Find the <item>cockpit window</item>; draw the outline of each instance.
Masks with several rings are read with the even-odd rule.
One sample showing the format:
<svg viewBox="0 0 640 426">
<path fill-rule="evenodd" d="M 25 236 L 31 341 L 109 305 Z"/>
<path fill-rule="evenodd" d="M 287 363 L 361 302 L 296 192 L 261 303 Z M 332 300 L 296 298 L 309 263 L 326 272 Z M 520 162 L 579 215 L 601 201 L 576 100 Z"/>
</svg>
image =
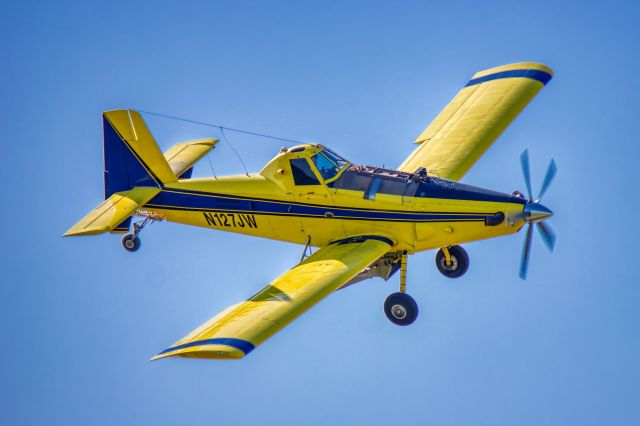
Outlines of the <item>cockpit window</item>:
<svg viewBox="0 0 640 426">
<path fill-rule="evenodd" d="M 326 148 L 325 150 L 311 157 L 312 160 L 322 177 L 327 181 L 337 175 L 341 168 L 348 164 L 346 160 Z"/>
<path fill-rule="evenodd" d="M 299 158 L 290 160 L 291 167 L 294 181 L 295 185 L 319 185 L 320 183 L 317 179 L 311 168 L 309 164 L 305 158 Z"/>
<path fill-rule="evenodd" d="M 322 153 L 330 159 L 341 168 L 349 162 L 336 153 L 327 148 L 326 147 Z"/>
</svg>

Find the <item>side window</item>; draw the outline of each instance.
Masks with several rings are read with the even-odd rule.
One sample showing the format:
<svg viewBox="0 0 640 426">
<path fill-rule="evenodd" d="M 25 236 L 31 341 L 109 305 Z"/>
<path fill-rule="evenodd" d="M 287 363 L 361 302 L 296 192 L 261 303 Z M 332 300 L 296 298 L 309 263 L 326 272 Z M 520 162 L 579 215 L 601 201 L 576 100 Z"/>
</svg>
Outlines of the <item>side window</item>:
<svg viewBox="0 0 640 426">
<path fill-rule="evenodd" d="M 386 194 L 395 195 L 399 195 L 401 196 L 405 194 L 407 185 L 407 181 L 392 179 L 384 179 L 381 183 L 378 192 Z"/>
<path fill-rule="evenodd" d="M 291 159 L 290 162 L 291 168 L 295 185 L 318 185 L 320 184 L 313 172 L 309 164 L 305 158 Z"/>
</svg>

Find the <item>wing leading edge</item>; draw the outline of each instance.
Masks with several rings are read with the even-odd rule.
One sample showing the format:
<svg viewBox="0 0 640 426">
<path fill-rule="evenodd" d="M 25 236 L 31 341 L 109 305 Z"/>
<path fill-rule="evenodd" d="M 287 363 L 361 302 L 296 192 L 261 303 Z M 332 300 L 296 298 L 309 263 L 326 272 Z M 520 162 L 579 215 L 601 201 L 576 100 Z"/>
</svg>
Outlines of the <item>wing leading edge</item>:
<svg viewBox="0 0 640 426">
<path fill-rule="evenodd" d="M 553 73 L 547 66 L 538 63 L 527 62 L 501 66 L 476 73 L 467 84 L 416 139 L 415 143 L 419 145 L 407 159 L 400 165 L 399 170 L 411 173 L 420 167 L 424 167 L 431 173 L 443 178 L 454 180 L 460 180 L 466 173 L 540 90 L 551 80 Z"/>
<path fill-rule="evenodd" d="M 218 359 L 234 359 L 241 358 L 296 318 L 347 282 L 369 265 L 389 251 L 394 242 L 388 238 L 379 236 L 356 236 L 333 242 L 322 248 L 276 279 L 248 300 L 229 307 L 152 359 L 152 360 L 172 356 Z"/>
</svg>

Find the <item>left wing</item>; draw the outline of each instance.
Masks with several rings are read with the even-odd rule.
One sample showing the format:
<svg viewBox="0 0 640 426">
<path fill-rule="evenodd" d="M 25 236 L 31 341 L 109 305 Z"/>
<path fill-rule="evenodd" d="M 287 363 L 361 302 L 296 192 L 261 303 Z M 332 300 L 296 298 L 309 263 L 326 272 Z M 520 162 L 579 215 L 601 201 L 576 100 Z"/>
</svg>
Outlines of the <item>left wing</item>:
<svg viewBox="0 0 640 426">
<path fill-rule="evenodd" d="M 169 348 L 152 358 L 152 360 L 172 356 L 199 358 L 224 359 L 242 358 L 260 344 L 331 293 L 339 288 L 376 260 L 388 252 L 394 242 L 388 238 L 379 236 L 357 236 L 333 242 L 322 248 L 282 275 L 248 300 L 229 307 Z"/>
<path fill-rule="evenodd" d="M 552 77 L 552 71 L 543 64 L 528 62 L 501 66 L 476 73 L 466 85 L 418 137 L 415 142 L 418 146 L 408 158 L 399 166 L 398 170 L 413 173 L 420 167 L 424 167 L 429 173 L 446 179 L 457 180 L 461 179 L 513 120 Z"/>
</svg>

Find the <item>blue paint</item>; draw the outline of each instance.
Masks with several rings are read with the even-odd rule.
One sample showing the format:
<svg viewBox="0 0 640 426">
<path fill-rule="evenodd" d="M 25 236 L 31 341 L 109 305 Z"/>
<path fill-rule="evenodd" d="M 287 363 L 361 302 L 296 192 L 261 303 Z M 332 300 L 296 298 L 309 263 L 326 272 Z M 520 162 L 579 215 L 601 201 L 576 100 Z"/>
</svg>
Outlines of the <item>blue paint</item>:
<svg viewBox="0 0 640 426">
<path fill-rule="evenodd" d="M 126 143 L 106 117 L 103 116 L 104 150 L 105 169 L 104 171 L 105 199 L 117 192 L 129 190 L 136 186 L 143 186 L 158 187 L 159 180 L 155 179 L 147 170 L 140 159 L 134 155 L 133 151 L 126 145 Z"/>
<path fill-rule="evenodd" d="M 327 212 L 331 213 L 336 219 L 358 219 L 396 221 L 484 221 L 488 213 L 409 212 L 380 210 L 344 208 L 333 208 L 325 206 L 305 204 L 298 204 L 255 199 L 256 200 L 235 198 L 213 194 L 199 193 L 174 192 L 170 189 L 166 188 L 145 205 L 152 208 L 176 210 L 213 211 L 223 210 L 233 213 L 248 213 L 289 216 L 320 217 L 324 218 Z M 492 218 L 494 213 L 489 214 Z"/>
<path fill-rule="evenodd" d="M 371 183 L 370 187 L 369 188 L 366 192 L 364 198 L 368 200 L 374 200 L 379 187 L 381 182 L 381 178 L 374 178 Z"/>
<path fill-rule="evenodd" d="M 326 186 L 331 188 L 351 190 L 363 192 L 365 199 L 373 199 L 377 193 L 409 197 L 444 199 L 451 199 L 473 201 L 505 202 L 525 204 L 525 200 L 506 194 L 449 180 L 431 176 L 428 180 L 415 180 L 409 177 L 393 176 L 396 171 L 388 169 L 388 174 L 382 175 L 369 171 L 354 171 L 346 170 L 338 179 Z"/>
<path fill-rule="evenodd" d="M 245 355 L 251 352 L 255 347 L 251 342 L 240 339 L 232 338 L 213 338 L 211 339 L 207 339 L 195 341 L 172 347 L 171 347 L 159 353 L 164 354 L 186 348 L 198 346 L 211 345 L 219 344 L 229 346 L 241 350 Z"/>
<path fill-rule="evenodd" d="M 191 179 L 193 171 L 193 166 L 192 166 L 181 174 L 181 175 L 177 177 L 180 179 Z"/>
<path fill-rule="evenodd" d="M 384 242 L 390 246 L 394 246 L 394 241 L 388 238 L 376 235 L 362 235 L 360 236 L 350 237 L 334 241 L 333 241 L 328 245 L 339 245 L 357 243 L 362 243 L 368 240 L 374 240 Z"/>
<path fill-rule="evenodd" d="M 500 72 L 473 79 L 467 83 L 466 87 L 494 80 L 506 78 L 530 78 L 538 81 L 545 85 L 552 79 L 552 75 L 544 71 L 529 69 L 523 69 L 521 70 L 513 70 Z"/>
<path fill-rule="evenodd" d="M 116 227 L 114 230 L 118 231 L 122 231 L 126 230 L 127 231 L 129 230 L 132 218 L 131 216 L 130 216 L 118 225 Z"/>
</svg>

